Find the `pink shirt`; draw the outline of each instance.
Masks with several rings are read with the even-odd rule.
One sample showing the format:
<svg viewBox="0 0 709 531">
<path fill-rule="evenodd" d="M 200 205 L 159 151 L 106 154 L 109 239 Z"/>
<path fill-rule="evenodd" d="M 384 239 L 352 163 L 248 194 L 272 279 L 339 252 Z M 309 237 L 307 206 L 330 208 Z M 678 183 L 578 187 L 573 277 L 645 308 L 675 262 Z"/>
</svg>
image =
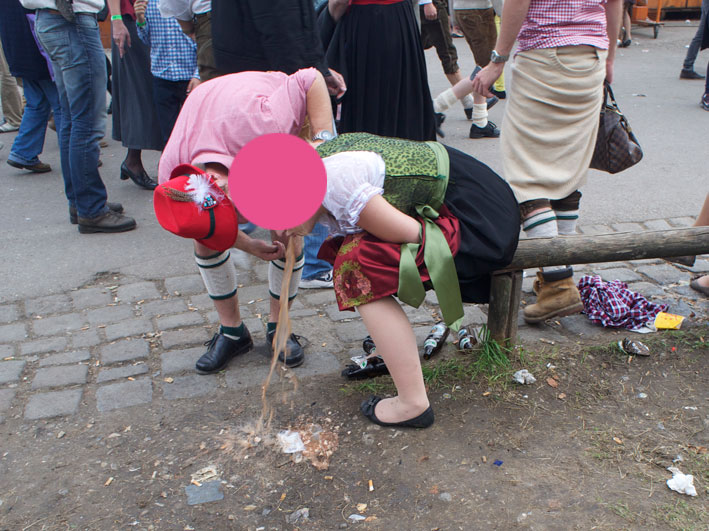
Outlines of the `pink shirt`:
<svg viewBox="0 0 709 531">
<path fill-rule="evenodd" d="M 296 71 L 290 76 L 280 72 L 245 72 L 227 75 L 213 79 L 199 85 L 186 100 L 160 159 L 158 170 L 158 179 L 161 184 L 168 180 L 171 172 L 178 164 L 187 163 L 195 165 L 213 162 L 220 163 L 229 168 L 236 154 L 249 141 L 263 134 L 275 133 L 298 134 L 306 117 L 306 95 L 317 75 L 315 67 Z"/>
<path fill-rule="evenodd" d="M 605 0 L 531 0 L 529 11 L 518 36 L 518 51 L 574 45 L 588 45 L 607 50 L 609 43 L 606 29 Z"/>
</svg>

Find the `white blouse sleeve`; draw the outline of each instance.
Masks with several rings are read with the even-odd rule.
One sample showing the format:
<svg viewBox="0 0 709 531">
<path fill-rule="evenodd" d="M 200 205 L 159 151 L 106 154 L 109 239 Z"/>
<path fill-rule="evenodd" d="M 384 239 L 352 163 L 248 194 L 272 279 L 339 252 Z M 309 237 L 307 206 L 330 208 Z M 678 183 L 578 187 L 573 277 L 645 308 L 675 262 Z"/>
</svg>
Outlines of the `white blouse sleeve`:
<svg viewBox="0 0 709 531">
<path fill-rule="evenodd" d="M 323 159 L 327 174 L 327 189 L 323 204 L 326 209 L 336 221 L 340 233 L 355 233 L 361 230 L 357 225 L 361 212 L 372 197 L 383 193 L 383 186 L 385 171 L 385 165 L 381 156 L 375 153 L 358 151 L 339 153 Z"/>
</svg>

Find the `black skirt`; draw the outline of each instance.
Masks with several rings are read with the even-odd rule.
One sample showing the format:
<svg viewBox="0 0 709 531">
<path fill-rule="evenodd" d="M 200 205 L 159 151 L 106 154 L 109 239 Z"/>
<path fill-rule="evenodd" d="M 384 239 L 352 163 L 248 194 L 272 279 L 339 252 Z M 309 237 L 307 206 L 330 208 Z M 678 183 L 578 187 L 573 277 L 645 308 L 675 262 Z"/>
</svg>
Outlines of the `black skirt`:
<svg viewBox="0 0 709 531">
<path fill-rule="evenodd" d="M 339 127 L 339 132 L 367 132 L 379 135 L 414 140 L 435 140 L 435 128 L 433 106 L 429 88 L 425 60 L 418 27 L 410 0 L 404 0 L 400 3 L 381 5 L 352 5 L 335 27 L 326 54 L 328 65 L 342 74 L 347 84 L 347 91 L 343 97 Z M 320 18 L 330 16 L 325 8 Z"/>
<path fill-rule="evenodd" d="M 491 273 L 508 265 L 511 261 L 516 250 L 520 231 L 520 220 L 518 206 L 511 189 L 505 181 L 486 165 L 474 158 L 456 149 L 446 146 L 450 161 L 449 181 L 444 203 L 460 222 L 461 243 L 459 251 L 454 259 L 463 302 L 474 303 L 484 303 L 489 301 Z"/>
</svg>

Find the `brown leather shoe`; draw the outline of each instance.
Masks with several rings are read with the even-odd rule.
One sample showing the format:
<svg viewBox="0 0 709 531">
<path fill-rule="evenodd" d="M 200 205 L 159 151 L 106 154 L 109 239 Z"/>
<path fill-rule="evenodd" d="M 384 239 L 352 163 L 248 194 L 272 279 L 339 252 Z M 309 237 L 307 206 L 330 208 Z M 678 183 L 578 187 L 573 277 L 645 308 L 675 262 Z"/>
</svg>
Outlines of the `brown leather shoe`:
<svg viewBox="0 0 709 531">
<path fill-rule="evenodd" d="M 543 272 L 538 272 L 534 285 L 534 290 L 537 295 L 537 302 L 524 308 L 523 313 L 524 320 L 528 323 L 538 323 L 550 318 L 571 315 L 581 312 L 583 308 L 579 292 L 571 276 L 558 280 L 546 280 Z"/>
<path fill-rule="evenodd" d="M 107 212 L 94 218 L 88 218 L 78 217 L 78 231 L 83 234 L 90 233 L 110 233 L 123 232 L 135 229 L 137 225 L 134 219 L 119 213 L 113 211 L 109 209 Z"/>
<path fill-rule="evenodd" d="M 108 202 L 107 200 L 106 205 L 110 211 L 114 211 L 112 212 L 122 213 L 124 209 L 122 204 L 117 202 Z M 69 206 L 69 213 L 70 223 L 75 225 L 78 224 L 78 213 L 76 208 Z"/>
<path fill-rule="evenodd" d="M 20 169 L 25 169 L 35 173 L 44 173 L 52 171 L 51 165 L 40 162 L 32 165 L 28 165 L 24 164 L 8 159 L 7 164 L 13 167 Z"/>
</svg>

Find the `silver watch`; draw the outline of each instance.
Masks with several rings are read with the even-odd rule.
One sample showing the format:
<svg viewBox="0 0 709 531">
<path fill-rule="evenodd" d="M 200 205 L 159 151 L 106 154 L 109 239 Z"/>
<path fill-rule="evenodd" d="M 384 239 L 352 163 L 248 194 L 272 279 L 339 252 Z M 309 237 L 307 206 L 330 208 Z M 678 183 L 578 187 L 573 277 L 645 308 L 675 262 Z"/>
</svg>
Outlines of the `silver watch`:
<svg viewBox="0 0 709 531">
<path fill-rule="evenodd" d="M 321 140 L 321 141 L 326 142 L 335 138 L 335 135 L 331 132 L 327 130 L 322 130 L 313 136 L 312 139 L 313 142 Z"/>
<path fill-rule="evenodd" d="M 491 53 L 491 57 L 490 58 L 491 62 L 496 63 L 504 63 L 509 59 L 509 55 L 500 55 L 497 51 L 493 49 Z"/>
</svg>

